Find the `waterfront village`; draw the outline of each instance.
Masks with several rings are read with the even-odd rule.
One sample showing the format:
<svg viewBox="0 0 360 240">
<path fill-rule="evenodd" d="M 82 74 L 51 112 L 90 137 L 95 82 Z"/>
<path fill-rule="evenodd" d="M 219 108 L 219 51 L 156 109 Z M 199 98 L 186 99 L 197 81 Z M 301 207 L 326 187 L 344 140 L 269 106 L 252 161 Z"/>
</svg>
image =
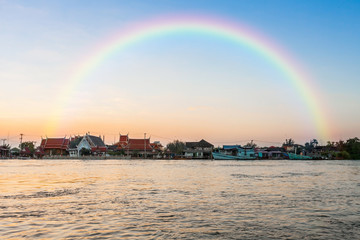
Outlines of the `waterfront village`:
<svg viewBox="0 0 360 240">
<path fill-rule="evenodd" d="M 357 137 L 346 140 L 348 141 L 330 142 L 323 146 L 319 146 L 317 139 L 313 139 L 303 145 L 297 144 L 291 139 L 286 139 L 284 143 L 280 146 L 258 147 L 252 140 L 244 145 L 225 145 L 218 147 L 203 139 L 196 142 L 183 142 L 178 140 L 168 143 L 165 147 L 158 141 L 153 141 L 149 138 L 131 138 L 128 134 L 124 135 L 120 134 L 117 142 L 110 145 L 105 144 L 104 137 L 91 135 L 89 132 L 81 136 L 53 138 L 42 138 L 39 146 L 35 146 L 35 142 L 32 141 L 22 142 L 22 137 L 19 147 L 13 147 L 3 141 L 3 143 L 0 147 L 0 158 L 5 159 L 11 158 L 24 159 L 122 159 L 202 159 L 231 160 L 281 159 L 305 160 L 340 159 L 360 159 L 360 141 Z"/>
</svg>

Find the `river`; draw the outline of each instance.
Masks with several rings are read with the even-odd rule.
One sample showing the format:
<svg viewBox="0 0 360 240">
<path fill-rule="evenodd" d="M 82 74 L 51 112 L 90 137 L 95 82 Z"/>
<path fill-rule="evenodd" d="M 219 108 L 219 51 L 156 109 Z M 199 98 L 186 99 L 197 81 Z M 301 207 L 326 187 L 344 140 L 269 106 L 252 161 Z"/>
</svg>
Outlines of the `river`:
<svg viewBox="0 0 360 240">
<path fill-rule="evenodd" d="M 182 161 L 150 160 L 0 160 L 0 236 L 4 239 L 358 239 L 360 235 L 360 161 L 290 161 L 286 160 L 268 161 L 202 161 L 188 160 Z"/>
</svg>

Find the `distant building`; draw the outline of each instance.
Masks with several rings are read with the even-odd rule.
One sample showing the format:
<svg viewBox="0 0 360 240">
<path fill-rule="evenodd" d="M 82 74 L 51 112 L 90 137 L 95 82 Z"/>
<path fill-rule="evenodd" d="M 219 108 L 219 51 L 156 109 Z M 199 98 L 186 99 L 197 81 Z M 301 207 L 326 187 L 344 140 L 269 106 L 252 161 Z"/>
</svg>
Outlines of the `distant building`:
<svg viewBox="0 0 360 240">
<path fill-rule="evenodd" d="M 102 156 L 106 154 L 107 150 L 107 148 L 100 136 L 99 137 L 87 134 L 86 135 L 81 137 L 79 136 L 74 138 L 71 142 L 69 147 L 69 151 L 70 157 L 77 157 L 81 156 L 81 152 L 83 148 L 87 150 L 89 154 L 93 155 Z"/>
<path fill-rule="evenodd" d="M 298 154 L 304 151 L 304 146 L 303 146 L 299 144 L 290 144 L 292 145 L 283 144 L 283 146 L 282 147 L 286 150 L 284 151 Z"/>
<path fill-rule="evenodd" d="M 34 154 L 35 157 L 39 159 L 44 158 L 42 157 L 46 154 L 45 153 L 41 147 L 40 146 L 36 148 Z"/>
<path fill-rule="evenodd" d="M 161 142 L 156 141 L 152 143 L 150 142 L 150 138 L 139 139 L 135 139 L 129 138 L 128 134 L 126 135 L 120 135 L 119 138 L 119 142 L 115 143 L 116 149 L 118 151 L 122 151 L 124 155 L 131 156 L 131 157 L 154 158 L 159 158 L 163 147 L 160 143 Z"/>
<path fill-rule="evenodd" d="M 215 146 L 203 139 L 198 142 L 186 142 L 185 145 L 184 155 L 186 158 L 199 159 L 211 159 L 212 157 L 212 152 L 214 147 Z"/>
<path fill-rule="evenodd" d="M 23 157 L 33 157 L 33 154 L 29 147 L 24 147 L 20 152 L 20 156 Z"/>
<path fill-rule="evenodd" d="M 69 139 L 65 137 L 63 138 L 50 138 L 42 139 L 40 146 L 40 150 L 38 151 L 42 151 L 45 155 L 50 156 L 61 156 L 68 155 L 68 150 L 70 139 Z"/>
<path fill-rule="evenodd" d="M 11 156 L 19 156 L 20 154 L 20 149 L 15 147 L 11 149 L 10 152 Z"/>
<path fill-rule="evenodd" d="M 0 147 L 0 158 L 6 158 L 10 157 L 10 147 L 7 145 L 3 145 L 1 146 Z"/>
<path fill-rule="evenodd" d="M 256 152 L 259 159 L 283 159 L 287 156 L 284 155 L 285 149 L 281 147 L 275 147 L 271 146 L 273 147 L 268 147 L 260 149 L 256 149 Z"/>
</svg>

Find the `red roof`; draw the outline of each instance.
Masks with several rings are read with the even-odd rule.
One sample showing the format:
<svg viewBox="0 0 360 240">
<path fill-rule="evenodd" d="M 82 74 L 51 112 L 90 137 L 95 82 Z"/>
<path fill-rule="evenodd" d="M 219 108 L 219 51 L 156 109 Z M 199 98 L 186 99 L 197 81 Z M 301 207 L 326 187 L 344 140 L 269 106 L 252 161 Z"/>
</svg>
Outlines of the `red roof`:
<svg viewBox="0 0 360 240">
<path fill-rule="evenodd" d="M 142 151 L 146 148 L 147 151 L 149 151 L 153 150 L 153 148 L 150 143 L 150 139 L 128 139 L 128 141 L 127 142 L 121 141 L 115 144 L 116 145 L 118 146 L 118 149 L 131 150 L 137 150 Z"/>
<path fill-rule="evenodd" d="M 21 149 L 21 154 L 29 154 L 27 155 L 31 154 L 31 152 L 29 148 L 27 147 L 25 147 L 22 151 Z"/>
<path fill-rule="evenodd" d="M 128 135 L 120 135 L 119 143 L 120 142 L 128 142 L 128 139 L 129 141 Z"/>
<path fill-rule="evenodd" d="M 42 139 L 40 146 L 43 149 L 61 149 L 65 150 L 68 148 L 69 144 L 69 139 L 63 138 L 45 138 L 47 139 Z"/>
<path fill-rule="evenodd" d="M 126 149 L 133 150 L 144 150 L 146 148 L 147 152 L 149 149 L 151 152 L 152 148 L 150 144 L 150 139 L 129 139 L 129 142 L 127 147 L 126 145 Z"/>
<path fill-rule="evenodd" d="M 151 147 L 156 150 L 160 150 L 162 147 L 162 145 L 157 143 L 150 143 Z"/>
<path fill-rule="evenodd" d="M 99 147 L 92 147 L 91 150 L 93 152 L 106 152 L 107 148 L 105 147 L 101 147 L 97 146 Z"/>
</svg>

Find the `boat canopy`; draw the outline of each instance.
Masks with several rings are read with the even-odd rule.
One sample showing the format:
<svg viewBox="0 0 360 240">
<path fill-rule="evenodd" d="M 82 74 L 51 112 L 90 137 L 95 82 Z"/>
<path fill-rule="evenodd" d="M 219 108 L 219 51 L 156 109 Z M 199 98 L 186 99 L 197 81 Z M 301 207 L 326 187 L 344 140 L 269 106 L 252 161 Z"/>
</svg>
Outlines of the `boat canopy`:
<svg viewBox="0 0 360 240">
<path fill-rule="evenodd" d="M 223 145 L 223 149 L 226 150 L 237 149 L 242 148 L 241 145 Z"/>
</svg>

